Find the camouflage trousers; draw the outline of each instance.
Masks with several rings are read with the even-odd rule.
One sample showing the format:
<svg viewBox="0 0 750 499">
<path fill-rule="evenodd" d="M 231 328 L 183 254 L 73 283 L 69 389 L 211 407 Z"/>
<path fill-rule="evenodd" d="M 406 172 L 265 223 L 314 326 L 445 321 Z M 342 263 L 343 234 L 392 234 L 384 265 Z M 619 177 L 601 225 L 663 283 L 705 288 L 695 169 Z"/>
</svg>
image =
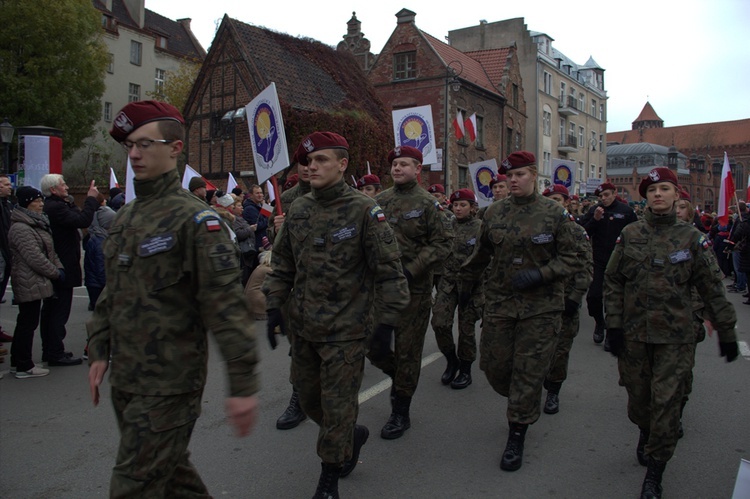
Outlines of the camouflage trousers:
<svg viewBox="0 0 750 499">
<path fill-rule="evenodd" d="M 188 446 L 195 423 L 201 412 L 202 390 L 174 396 L 150 396 L 128 393 L 112 387 L 112 400 L 121 437 L 117 457 L 110 484 L 110 498 L 205 498 L 210 496 L 197 471 L 189 460 Z"/>
<path fill-rule="evenodd" d="M 439 349 L 447 357 L 451 352 L 456 353 L 460 360 L 471 362 L 475 362 L 477 350 L 475 336 L 475 324 L 481 317 L 482 307 L 478 296 L 473 298 L 465 308 L 458 306 L 459 293 L 457 285 L 448 286 L 444 282 L 439 289 L 435 298 L 431 323 Z M 456 350 L 453 333 L 453 325 L 456 308 L 458 308 L 458 349 Z"/>
<path fill-rule="evenodd" d="M 693 373 L 692 369 L 695 364 L 695 358 L 693 355 L 693 359 L 690 372 L 686 378 L 685 383 L 685 387 L 683 395 L 683 406 L 686 404 L 692 391 L 693 379 Z M 702 318 L 697 318 L 694 322 L 695 331 L 696 339 L 696 343 L 702 342 L 705 338 L 705 327 Z"/>
<path fill-rule="evenodd" d="M 358 416 L 358 397 L 363 375 L 366 340 L 335 342 L 310 342 L 296 335 L 292 335 L 292 352 L 291 375 L 293 384 L 298 392 L 302 409 L 319 427 L 317 446 L 317 452 L 323 463 L 342 464 L 352 457 L 353 430 Z"/>
<path fill-rule="evenodd" d="M 502 396 L 508 397 L 507 416 L 509 422 L 525 424 L 533 424 L 539 418 L 543 380 L 548 372 L 554 350 L 556 346 L 561 324 L 561 312 L 555 312 L 540 314 L 526 319 L 522 319 L 500 316 L 486 310 L 480 341 L 480 365 L 493 389 Z"/>
<path fill-rule="evenodd" d="M 579 331 L 580 315 L 577 310 L 572 317 L 562 316 L 562 323 L 558 340 L 552 359 L 548 374 L 545 379 L 545 385 L 549 383 L 557 384 L 565 381 L 567 376 L 570 352 L 575 338 Z"/>
<path fill-rule="evenodd" d="M 432 298 L 430 294 L 412 294 L 407 308 L 402 311 L 400 320 L 395 329 L 395 352 L 390 352 L 387 357 L 377 362 L 371 360 L 372 364 L 393 378 L 394 391 L 398 396 L 412 397 L 416 390 L 420 374 L 423 348 L 427 329 L 429 324 L 430 312 Z"/>
<path fill-rule="evenodd" d="M 677 443 L 681 408 L 687 378 L 691 372 L 694 361 L 696 343 L 680 344 L 650 344 L 626 340 L 624 352 L 618 360 L 620 383 L 626 388 L 628 395 L 628 418 L 641 429 L 649 431 L 649 439 L 645 447 L 645 454 L 661 461 L 667 462 L 672 456 Z"/>
</svg>

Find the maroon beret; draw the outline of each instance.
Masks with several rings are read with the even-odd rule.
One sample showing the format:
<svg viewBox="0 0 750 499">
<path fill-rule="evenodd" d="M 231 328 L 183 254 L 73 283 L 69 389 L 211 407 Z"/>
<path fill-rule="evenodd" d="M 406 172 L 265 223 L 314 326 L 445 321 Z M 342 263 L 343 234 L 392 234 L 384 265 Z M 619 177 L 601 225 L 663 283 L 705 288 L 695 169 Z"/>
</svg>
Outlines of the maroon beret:
<svg viewBox="0 0 750 499">
<path fill-rule="evenodd" d="M 668 168 L 664 167 L 658 167 L 651 170 L 641 181 L 639 185 L 639 192 L 643 199 L 647 197 L 646 193 L 649 186 L 656 183 L 669 182 L 673 184 L 679 188 L 678 180 L 676 174 Z"/>
<path fill-rule="evenodd" d="M 691 197 L 689 193 L 683 188 L 681 188 L 679 193 L 680 199 L 686 200 L 689 202 L 691 202 Z"/>
<path fill-rule="evenodd" d="M 504 160 L 502 162 L 498 173 L 504 174 L 508 171 L 519 168 L 529 166 L 536 166 L 536 159 L 534 154 L 528 151 L 517 151 L 512 153 Z"/>
<path fill-rule="evenodd" d="M 569 198 L 574 201 L 580 201 L 580 197 L 579 196 L 574 194 L 575 195 L 573 195 Z"/>
<path fill-rule="evenodd" d="M 379 186 L 381 183 L 379 177 L 373 174 L 365 175 L 357 181 L 357 188 L 360 189 L 365 186 L 370 185 L 375 185 Z"/>
<path fill-rule="evenodd" d="M 445 194 L 445 189 L 443 185 L 441 184 L 433 184 L 428 187 L 427 191 L 432 194 L 437 193 L 441 193 Z"/>
<path fill-rule="evenodd" d="M 340 149 L 349 150 L 349 145 L 345 138 L 338 134 L 331 132 L 313 132 L 303 140 L 297 149 L 294 157 L 299 164 L 306 166 L 308 165 L 307 154 L 318 150 L 329 149 Z"/>
<path fill-rule="evenodd" d="M 617 191 L 617 188 L 612 183 L 608 182 L 604 182 L 597 187 L 594 192 L 594 196 L 598 196 L 605 190 L 611 190 L 615 192 Z"/>
<path fill-rule="evenodd" d="M 298 182 L 299 178 L 298 174 L 293 174 L 288 177 L 287 177 L 286 181 L 283 186 L 284 191 L 285 190 L 290 189 L 295 186 Z"/>
<path fill-rule="evenodd" d="M 562 195 L 565 199 L 569 199 L 569 191 L 564 185 L 560 184 L 554 184 L 543 191 L 544 197 L 548 197 L 554 194 L 558 194 Z"/>
<path fill-rule="evenodd" d="M 415 159 L 420 165 L 424 159 L 422 153 L 419 149 L 409 146 L 398 146 L 389 152 L 388 157 L 388 162 L 392 165 L 393 160 L 400 157 L 407 157 Z"/>
<path fill-rule="evenodd" d="M 121 142 L 126 140 L 127 136 L 135 130 L 143 125 L 154 121 L 169 120 L 174 120 L 184 125 L 184 119 L 179 110 L 175 107 L 166 103 L 152 100 L 132 102 L 123 107 L 121 111 L 114 117 L 112 128 L 109 133 L 116 141 Z"/>
<path fill-rule="evenodd" d="M 502 182 L 507 182 L 507 176 L 504 174 L 498 174 L 497 176 L 493 177 L 493 178 L 490 182 L 490 188 L 491 188 L 496 184 Z"/>
<path fill-rule="evenodd" d="M 460 189 L 453 192 L 450 197 L 450 202 L 452 203 L 456 201 L 463 200 L 468 201 L 472 203 L 476 203 L 477 199 L 475 193 L 468 189 Z"/>
</svg>

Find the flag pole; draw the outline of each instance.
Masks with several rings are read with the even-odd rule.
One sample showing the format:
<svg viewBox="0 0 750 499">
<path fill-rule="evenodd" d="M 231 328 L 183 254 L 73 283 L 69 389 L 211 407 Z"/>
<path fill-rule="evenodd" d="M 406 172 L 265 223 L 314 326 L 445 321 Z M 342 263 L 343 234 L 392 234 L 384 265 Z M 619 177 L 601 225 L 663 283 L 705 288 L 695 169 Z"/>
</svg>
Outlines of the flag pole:
<svg viewBox="0 0 750 499">
<path fill-rule="evenodd" d="M 739 203 L 737 195 L 735 190 L 734 197 L 735 205 L 737 208 L 738 217 L 741 223 L 743 220 L 741 211 L 739 207 Z"/>
<path fill-rule="evenodd" d="M 271 180 L 271 184 L 274 190 L 276 204 L 275 205 L 277 215 L 282 216 L 283 214 L 279 188 L 277 179 L 275 175 L 271 175 L 270 180 Z"/>
</svg>

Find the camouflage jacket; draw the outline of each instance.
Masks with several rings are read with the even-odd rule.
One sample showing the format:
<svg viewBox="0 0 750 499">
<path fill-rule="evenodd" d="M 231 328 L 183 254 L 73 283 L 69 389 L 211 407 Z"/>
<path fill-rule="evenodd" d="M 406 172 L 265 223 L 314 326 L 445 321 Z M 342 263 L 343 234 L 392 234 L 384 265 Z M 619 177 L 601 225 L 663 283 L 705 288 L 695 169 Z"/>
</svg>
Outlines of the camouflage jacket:
<svg viewBox="0 0 750 499">
<path fill-rule="evenodd" d="M 324 342 L 346 341 L 364 338 L 371 332 L 367 330 L 367 318 L 373 308 L 377 323 L 396 325 L 401 310 L 408 304 L 408 288 L 399 259 L 401 254 L 393 231 L 386 221 L 382 211 L 373 200 L 349 188 L 342 180 L 329 188 L 312 192 L 295 200 L 290 206 L 284 223 L 277 236 L 272 258 L 272 270 L 263 283 L 267 309 L 281 308 L 287 300 L 289 329 L 309 341 Z"/>
<path fill-rule="evenodd" d="M 405 184 L 393 186 L 377 195 L 376 200 L 383 210 L 389 224 L 393 227 L 402 255 L 401 261 L 405 272 L 409 273 L 412 277 L 409 288 L 411 294 L 431 294 L 433 283 L 433 271 L 449 256 L 452 242 L 452 220 L 445 216 L 443 208 L 436 199 L 414 181 Z"/>
<path fill-rule="evenodd" d="M 716 260 L 709 256 L 712 250 L 705 235 L 686 223 L 677 221 L 675 212 L 662 216 L 655 215 L 647 208 L 643 219 L 624 228 L 605 271 L 605 305 L 607 328 L 624 328 L 627 339 L 646 343 L 673 344 L 691 343 L 695 341 L 693 318 L 694 305 L 691 290 L 694 286 L 703 298 L 706 313 L 713 320 L 721 341 L 735 341 L 735 310 L 727 300 Z"/>
<path fill-rule="evenodd" d="M 581 261 L 582 265 L 581 269 L 568 278 L 565 288 L 565 297 L 580 304 L 590 285 L 593 279 L 593 260 L 591 243 L 585 229 L 577 223 L 572 228 L 576 234 L 578 257 Z"/>
<path fill-rule="evenodd" d="M 288 208 L 295 199 L 311 192 L 311 186 L 309 182 L 304 182 L 300 181 L 295 185 L 291 188 L 282 192 L 280 198 L 282 205 L 282 210 L 287 210 Z"/>
<path fill-rule="evenodd" d="M 443 279 L 449 281 L 454 285 L 458 279 L 460 267 L 469 257 L 473 252 L 476 245 L 482 220 L 472 217 L 461 220 L 454 217 L 452 220 L 453 228 L 452 249 L 451 253 L 442 266 L 443 274 Z"/>
<path fill-rule="evenodd" d="M 563 311 L 564 307 L 564 285 L 567 278 L 582 270 L 583 263 L 578 255 L 578 242 L 585 237 L 578 229 L 568 212 L 557 203 L 535 192 L 532 196 L 522 197 L 512 196 L 494 203 L 487 210 L 482 223 L 477 247 L 472 255 L 461 268 L 460 277 L 462 281 L 477 282 L 485 268 L 490 265 L 485 286 L 485 301 L 490 309 L 503 316 L 524 319 L 543 313 Z M 525 269 L 537 269 L 542 273 L 543 283 L 539 286 L 521 291 L 512 289 L 512 277 L 518 272 Z"/>
<path fill-rule="evenodd" d="M 230 395 L 235 396 L 250 396 L 259 389 L 256 371 L 257 355 L 253 324 L 240 282 L 238 251 L 230 238 L 228 229 L 216 213 L 182 187 L 176 168 L 153 180 L 135 182 L 136 199 L 119 209 L 103 246 L 107 283 L 92 317 L 87 323 L 90 361 L 106 361 L 112 355 L 110 385 L 127 392 L 160 396 L 180 394 L 202 389 L 206 380 L 208 347 L 207 330 L 212 332 L 227 364 Z"/>
</svg>

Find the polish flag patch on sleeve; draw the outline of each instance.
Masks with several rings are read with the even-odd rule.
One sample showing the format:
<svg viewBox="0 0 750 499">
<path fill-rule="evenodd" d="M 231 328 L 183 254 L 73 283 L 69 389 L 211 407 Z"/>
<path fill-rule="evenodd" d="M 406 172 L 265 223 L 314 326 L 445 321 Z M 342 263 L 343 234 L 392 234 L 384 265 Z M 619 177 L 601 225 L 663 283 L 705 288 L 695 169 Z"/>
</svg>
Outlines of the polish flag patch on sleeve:
<svg viewBox="0 0 750 499">
<path fill-rule="evenodd" d="M 205 222 L 206 227 L 209 232 L 218 231 L 222 230 L 221 229 L 221 225 L 219 221 L 215 219 L 210 219 Z"/>
</svg>

